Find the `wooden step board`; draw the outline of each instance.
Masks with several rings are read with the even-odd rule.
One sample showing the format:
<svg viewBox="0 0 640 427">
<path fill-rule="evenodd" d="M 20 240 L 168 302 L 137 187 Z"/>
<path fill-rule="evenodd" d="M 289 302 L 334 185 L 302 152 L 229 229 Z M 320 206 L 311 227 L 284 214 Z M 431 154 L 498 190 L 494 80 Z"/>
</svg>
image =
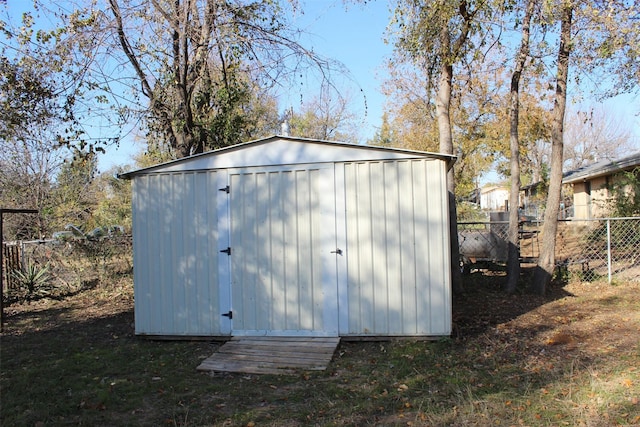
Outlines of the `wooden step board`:
<svg viewBox="0 0 640 427">
<path fill-rule="evenodd" d="M 300 371 L 319 370 L 326 370 L 340 341 L 340 337 L 244 337 L 234 337 L 221 346 L 213 355 L 203 361 L 196 369 L 203 371 L 234 372 L 260 374 L 294 374 Z"/>
</svg>

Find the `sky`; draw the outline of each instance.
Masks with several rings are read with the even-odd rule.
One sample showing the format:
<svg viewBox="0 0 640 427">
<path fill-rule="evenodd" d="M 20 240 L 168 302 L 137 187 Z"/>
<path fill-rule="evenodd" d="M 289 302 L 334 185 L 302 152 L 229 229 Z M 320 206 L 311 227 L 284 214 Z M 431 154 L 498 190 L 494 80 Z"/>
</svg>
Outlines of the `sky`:
<svg viewBox="0 0 640 427">
<path fill-rule="evenodd" d="M 312 48 L 316 53 L 340 62 L 346 67 L 350 74 L 351 82 L 346 90 L 353 95 L 352 107 L 358 118 L 359 135 L 362 143 L 373 136 L 380 124 L 385 101 L 380 88 L 386 76 L 384 67 L 385 59 L 392 54 L 392 46 L 384 43 L 385 31 L 390 19 L 389 2 L 385 0 L 368 0 L 365 5 L 352 1 L 336 0 L 300 0 L 301 10 L 294 18 L 292 24 L 308 34 L 301 42 L 306 48 Z M 605 109 L 630 127 L 634 145 L 640 149 L 640 97 L 628 95 L 607 101 Z M 119 147 L 112 147 L 99 160 L 99 170 L 104 171 L 115 165 L 132 164 L 132 155 L 143 148 L 141 144 L 135 144 L 130 141 L 124 141 Z M 300 92 L 292 93 L 291 99 L 280 99 L 280 110 L 293 106 L 294 110 L 300 102 Z M 9 0 L 7 4 L 17 12 L 31 2 L 23 0 Z"/>
<path fill-rule="evenodd" d="M 357 115 L 360 132 L 360 140 L 364 143 L 374 135 L 381 122 L 381 118 L 385 101 L 380 89 L 384 76 L 384 60 L 392 53 L 392 47 L 382 41 L 390 18 L 389 6 L 386 0 L 369 1 L 366 5 L 356 4 L 347 4 L 342 0 L 302 0 L 303 8 L 294 18 L 293 25 L 307 33 L 301 42 L 307 48 L 311 48 L 320 55 L 341 62 L 348 70 L 352 81 L 344 91 L 353 94 L 352 107 Z M 113 148 L 100 159 L 99 168 L 103 171 L 114 165 L 130 163 L 131 156 L 138 150 L 142 149 L 141 145 L 123 144 L 118 148 Z M 294 91 L 290 100 L 280 98 L 281 110 L 300 104 L 300 91 Z M 314 87 L 308 89 L 313 92 Z"/>
<path fill-rule="evenodd" d="M 389 5 L 386 0 L 369 1 L 366 5 L 356 4 L 344 4 L 344 0 L 306 0 L 304 14 L 296 19 L 295 25 L 311 34 L 304 46 L 312 46 L 315 52 L 340 62 L 345 65 L 353 80 L 353 85 L 345 90 L 353 94 L 353 107 L 363 125 L 360 136 L 364 142 L 374 135 L 380 123 L 385 100 L 380 90 L 381 84 L 386 76 L 384 66 L 386 58 L 390 57 L 393 49 L 391 45 L 385 44 L 383 40 L 390 17 Z M 363 108 L 365 98 L 367 109 Z"/>
</svg>

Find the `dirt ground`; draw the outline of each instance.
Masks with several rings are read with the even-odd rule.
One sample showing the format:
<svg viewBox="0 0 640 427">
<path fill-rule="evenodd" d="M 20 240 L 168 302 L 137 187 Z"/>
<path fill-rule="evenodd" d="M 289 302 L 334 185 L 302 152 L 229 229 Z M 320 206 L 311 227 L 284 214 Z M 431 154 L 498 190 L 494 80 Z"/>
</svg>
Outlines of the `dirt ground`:
<svg viewBox="0 0 640 427">
<path fill-rule="evenodd" d="M 550 346 L 563 346 L 570 350 L 578 349 L 585 353 L 597 353 L 605 349 L 615 347 L 628 348 L 636 346 L 640 340 L 640 284 L 639 280 L 610 284 L 605 281 L 592 282 L 572 281 L 565 283 L 552 282 L 545 296 L 532 295 L 523 291 L 515 295 L 506 295 L 500 290 L 505 278 L 501 276 L 478 272 L 478 279 L 465 287 L 465 294 L 454 298 L 454 338 L 464 338 L 488 331 L 531 339 Z"/>
</svg>

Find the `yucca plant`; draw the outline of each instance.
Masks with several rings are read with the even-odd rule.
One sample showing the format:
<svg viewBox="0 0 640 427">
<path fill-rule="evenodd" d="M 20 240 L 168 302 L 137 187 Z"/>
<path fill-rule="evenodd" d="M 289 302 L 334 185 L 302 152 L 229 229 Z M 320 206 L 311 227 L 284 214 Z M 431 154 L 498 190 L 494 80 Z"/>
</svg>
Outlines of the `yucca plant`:
<svg viewBox="0 0 640 427">
<path fill-rule="evenodd" d="M 50 279 L 48 272 L 48 266 L 40 267 L 30 262 L 27 266 L 19 270 L 14 270 L 11 274 L 18 282 L 22 288 L 26 288 L 30 297 L 37 291 L 45 287 Z"/>
</svg>

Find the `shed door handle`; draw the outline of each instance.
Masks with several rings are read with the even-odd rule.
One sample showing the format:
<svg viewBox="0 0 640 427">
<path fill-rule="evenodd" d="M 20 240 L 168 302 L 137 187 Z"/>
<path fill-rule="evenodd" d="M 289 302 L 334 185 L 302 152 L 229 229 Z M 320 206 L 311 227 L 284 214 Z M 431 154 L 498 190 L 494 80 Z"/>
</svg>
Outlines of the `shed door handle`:
<svg viewBox="0 0 640 427">
<path fill-rule="evenodd" d="M 338 248 L 335 250 L 330 252 L 332 253 L 339 254 L 337 255 L 342 255 L 343 252 L 342 251 L 340 248 Z"/>
</svg>

